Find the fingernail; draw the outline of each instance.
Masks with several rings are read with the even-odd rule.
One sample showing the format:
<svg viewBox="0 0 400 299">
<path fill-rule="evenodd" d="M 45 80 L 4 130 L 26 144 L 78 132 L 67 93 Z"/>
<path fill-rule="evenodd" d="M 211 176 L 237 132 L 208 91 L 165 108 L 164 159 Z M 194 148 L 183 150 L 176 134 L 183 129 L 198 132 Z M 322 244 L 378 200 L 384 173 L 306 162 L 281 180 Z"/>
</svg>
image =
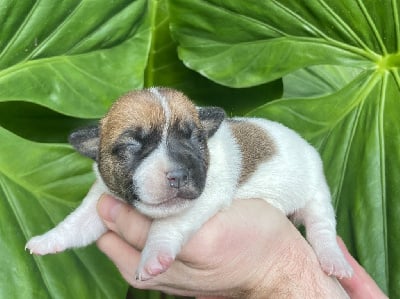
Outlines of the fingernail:
<svg viewBox="0 0 400 299">
<path fill-rule="evenodd" d="M 122 205 L 122 202 L 107 194 L 103 194 L 100 198 L 97 207 L 100 217 L 107 221 L 111 222 L 115 222 L 115 220 L 120 209 Z"/>
</svg>

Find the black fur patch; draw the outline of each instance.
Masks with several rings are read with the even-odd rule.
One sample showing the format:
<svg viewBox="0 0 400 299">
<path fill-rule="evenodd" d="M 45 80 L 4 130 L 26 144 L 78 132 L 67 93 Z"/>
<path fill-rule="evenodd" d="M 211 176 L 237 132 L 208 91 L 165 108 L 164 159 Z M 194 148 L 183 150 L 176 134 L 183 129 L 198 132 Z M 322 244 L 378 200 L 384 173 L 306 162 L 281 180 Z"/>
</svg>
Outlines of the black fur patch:
<svg viewBox="0 0 400 299">
<path fill-rule="evenodd" d="M 199 107 L 198 110 L 199 117 L 200 121 L 203 126 L 204 130 L 207 132 L 207 136 L 208 138 L 212 136 L 218 129 L 222 122 L 226 117 L 226 113 L 225 112 L 222 108 L 218 107 Z"/>
<path fill-rule="evenodd" d="M 81 154 L 90 158 L 96 161 L 98 157 L 99 145 L 99 131 L 100 131 L 98 126 L 90 126 L 85 128 L 79 129 L 71 133 L 68 139 L 69 143 Z"/>
<path fill-rule="evenodd" d="M 162 132 L 160 128 L 154 128 L 147 130 L 140 127 L 125 130 L 118 138 L 111 148 L 101 152 L 100 157 L 100 172 L 106 184 L 113 193 L 131 203 L 132 202 L 138 199 L 132 180 L 132 177 L 136 169 L 145 158 L 153 151 L 157 148 L 161 140 Z"/>
<path fill-rule="evenodd" d="M 196 127 L 194 123 L 188 122 L 184 123 L 176 122 L 170 126 L 167 138 L 167 149 L 169 157 L 174 163 L 177 169 L 184 169 L 188 171 L 188 183 L 183 187 L 179 189 L 178 196 L 183 198 L 194 199 L 200 195 L 204 189 L 208 165 L 208 152 L 206 143 L 207 141 L 206 133 L 203 129 Z"/>
</svg>

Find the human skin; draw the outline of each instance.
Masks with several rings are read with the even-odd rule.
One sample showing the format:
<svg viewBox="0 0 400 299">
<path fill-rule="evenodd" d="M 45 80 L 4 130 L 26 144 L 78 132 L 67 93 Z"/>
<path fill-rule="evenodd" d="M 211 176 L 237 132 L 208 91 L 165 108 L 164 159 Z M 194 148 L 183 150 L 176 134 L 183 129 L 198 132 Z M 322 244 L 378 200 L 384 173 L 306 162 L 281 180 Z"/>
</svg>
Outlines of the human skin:
<svg viewBox="0 0 400 299">
<path fill-rule="evenodd" d="M 98 247 L 113 261 L 129 284 L 136 288 L 158 290 L 177 295 L 198 297 L 198 299 L 229 298 L 349 298 L 336 279 L 328 276 L 322 271 L 313 250 L 285 215 L 264 201 L 260 200 L 237 200 L 227 209 L 219 213 L 207 222 L 187 243 L 169 269 L 165 272 L 147 281 L 135 281 L 135 271 L 140 259 L 140 252 L 144 246 L 151 223 L 151 220 L 139 213 L 132 207 L 107 195 L 102 195 L 98 205 L 98 211 L 109 231 L 97 241 Z M 343 285 L 353 298 L 368 298 L 353 289 L 353 279 L 345 280 Z M 371 295 L 381 291 L 375 285 L 376 289 L 372 288 Z M 382 292 L 382 297 L 370 297 L 373 298 L 385 298 Z M 355 275 L 359 275 L 356 269 Z"/>
<path fill-rule="evenodd" d="M 380 289 L 375 282 L 368 274 L 363 267 L 361 267 L 355 259 L 351 256 L 342 240 L 338 237 L 338 243 L 344 254 L 346 259 L 352 267 L 354 272 L 352 278 L 345 278 L 339 281 L 352 299 L 383 299 L 388 298 Z"/>
</svg>

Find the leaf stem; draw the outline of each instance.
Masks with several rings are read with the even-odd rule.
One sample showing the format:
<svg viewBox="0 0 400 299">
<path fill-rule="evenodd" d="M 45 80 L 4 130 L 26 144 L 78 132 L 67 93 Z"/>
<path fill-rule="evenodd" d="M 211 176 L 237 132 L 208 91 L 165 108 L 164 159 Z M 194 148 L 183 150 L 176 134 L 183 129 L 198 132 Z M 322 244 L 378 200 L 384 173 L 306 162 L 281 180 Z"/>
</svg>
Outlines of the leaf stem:
<svg viewBox="0 0 400 299">
<path fill-rule="evenodd" d="M 391 54 L 383 56 L 378 63 L 378 66 L 381 71 L 384 71 L 400 67 L 400 53 L 394 53 L 396 54 Z"/>
</svg>

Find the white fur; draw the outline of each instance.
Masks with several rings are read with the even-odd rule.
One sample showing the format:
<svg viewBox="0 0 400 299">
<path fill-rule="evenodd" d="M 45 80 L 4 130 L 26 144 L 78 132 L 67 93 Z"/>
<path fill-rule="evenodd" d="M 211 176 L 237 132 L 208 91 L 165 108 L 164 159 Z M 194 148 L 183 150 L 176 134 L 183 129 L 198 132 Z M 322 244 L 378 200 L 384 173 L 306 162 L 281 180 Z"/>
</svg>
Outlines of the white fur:
<svg viewBox="0 0 400 299">
<path fill-rule="evenodd" d="M 144 161 L 136 171 L 133 179 L 139 187 L 139 194 L 142 202 L 136 207 L 145 214 L 157 217 L 171 214 L 175 209 L 179 214 L 154 220 L 149 233 L 146 245 L 142 252 L 141 261 L 137 271 L 137 278 L 144 280 L 165 271 L 188 239 L 211 217 L 223 208 L 229 206 L 233 199 L 262 198 L 286 214 L 296 213 L 297 218 L 305 224 L 307 232 L 307 238 L 313 247 L 325 272 L 341 277 L 351 276 L 351 268 L 346 262 L 336 242 L 335 219 L 334 212 L 330 202 L 330 193 L 323 173 L 321 160 L 315 149 L 294 132 L 277 123 L 259 119 L 247 119 L 265 130 L 274 143 L 275 153 L 272 157 L 260 164 L 254 173 L 244 184 L 237 188 L 241 170 L 241 150 L 233 137 L 228 124 L 224 121 L 218 130 L 208 141 L 210 160 L 205 189 L 199 198 L 174 205 L 166 201 L 168 195 L 165 174 L 170 167 L 163 142 L 151 155 L 152 163 Z M 42 236 L 35 237 L 28 242 L 26 247 L 33 253 L 42 254 L 58 252 L 70 247 L 85 246 L 95 240 L 106 230 L 96 212 L 96 204 L 100 194 L 107 190 L 99 175 L 98 179 L 79 208 L 56 227 Z"/>
<path fill-rule="evenodd" d="M 142 162 L 136 170 L 133 176 L 134 185 L 138 186 L 136 192 L 141 200 L 136 203 L 136 208 L 144 214 L 153 218 L 160 218 L 170 215 L 178 210 L 182 210 L 185 209 L 193 203 L 191 201 L 178 199 L 173 202 L 172 201 L 176 196 L 177 189 L 170 188 L 168 182 L 165 178 L 166 173 L 172 170 L 173 166 L 166 153 L 166 147 L 165 140 L 162 140 L 160 145 L 150 156 Z"/>
<path fill-rule="evenodd" d="M 163 267 L 159 261 L 160 256 L 165 257 L 175 257 L 186 242 L 203 224 L 220 210 L 225 207 L 229 206 L 234 197 L 235 189 L 234 187 L 239 178 L 240 172 L 240 151 L 237 144 L 233 140 L 231 133 L 226 124 L 223 123 L 220 128 L 208 142 L 210 153 L 210 164 L 207 175 L 206 186 L 201 196 L 192 202 L 193 206 L 185 210 L 176 216 L 157 219 L 153 221 L 146 245 L 142 252 L 141 261 L 137 270 L 137 278 L 141 280 L 149 279 Z"/>
<path fill-rule="evenodd" d="M 61 252 L 68 248 L 85 246 L 90 244 L 99 238 L 107 230 L 97 212 L 96 207 L 99 198 L 103 193 L 109 191 L 98 174 L 98 177 L 79 207 L 69 215 L 60 223 L 55 227 L 46 233 L 42 235 L 31 238 L 26 245 L 25 249 L 29 249 L 31 254 L 45 255 L 45 254 Z"/>
<path fill-rule="evenodd" d="M 171 112 L 169 107 L 167 99 L 159 92 L 158 88 L 150 88 L 149 90 L 159 101 L 161 106 L 162 106 L 166 120 L 165 123 L 163 130 L 163 140 L 164 142 L 167 136 L 167 133 L 169 125 Z"/>
<path fill-rule="evenodd" d="M 255 198 L 260 197 L 264 199 L 274 206 L 278 208 L 287 215 L 292 213 L 299 209 L 304 207 L 307 201 L 312 198 L 317 190 L 327 189 L 323 173 L 321 161 L 315 149 L 293 131 L 278 123 L 262 119 L 246 119 L 264 129 L 272 140 L 275 148 L 275 152 L 273 156 L 259 166 L 255 172 L 244 185 L 237 189 L 236 198 Z M 327 199 L 330 206 L 330 197 L 328 194 Z"/>
<path fill-rule="evenodd" d="M 308 240 L 314 249 L 324 271 L 339 277 L 350 277 L 352 272 L 336 242 L 336 224 L 334 211 L 331 202 L 330 192 L 324 175 L 322 162 L 317 151 L 295 132 L 278 123 L 263 119 L 246 119 L 265 130 L 272 139 L 277 151 L 272 158 L 261 164 L 247 182 L 237 190 L 235 197 L 240 199 L 253 198 L 262 198 L 288 215 L 295 213 L 296 220 L 305 225 Z"/>
</svg>

